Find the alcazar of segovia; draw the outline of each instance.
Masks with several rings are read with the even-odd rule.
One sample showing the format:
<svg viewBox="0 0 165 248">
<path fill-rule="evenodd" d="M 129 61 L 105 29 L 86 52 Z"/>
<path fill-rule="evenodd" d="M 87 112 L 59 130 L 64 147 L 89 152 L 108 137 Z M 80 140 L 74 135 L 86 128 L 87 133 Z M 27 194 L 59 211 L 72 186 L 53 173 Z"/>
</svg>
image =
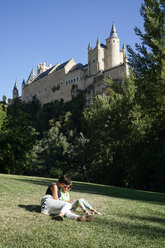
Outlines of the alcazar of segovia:
<svg viewBox="0 0 165 248">
<path fill-rule="evenodd" d="M 22 87 L 22 101 L 27 102 L 31 101 L 34 97 L 38 98 L 42 105 L 53 101 L 62 99 L 66 102 L 71 100 L 73 96 L 76 96 L 76 92 L 80 90 L 86 90 L 86 95 L 87 105 L 90 105 L 94 95 L 103 94 L 105 87 L 103 82 L 105 77 L 107 78 L 110 77 L 114 80 L 118 81 L 122 79 L 124 76 L 128 76 L 129 72 L 127 61 L 125 44 L 120 52 L 120 40 L 118 37 L 115 26 L 113 23 L 110 35 L 106 40 L 106 45 L 102 44 L 98 37 L 96 47 L 92 50 L 90 42 L 88 48 L 88 64 L 84 65 L 80 63 L 76 64 L 73 58 L 66 62 L 62 64 L 57 63 L 55 66 L 48 65 L 47 67 L 45 63 L 40 63 L 37 67 L 37 75 L 35 75 L 34 68 L 31 72 L 27 81 L 23 80 Z M 13 91 L 13 99 L 19 96 L 17 83 L 16 82 Z"/>
</svg>

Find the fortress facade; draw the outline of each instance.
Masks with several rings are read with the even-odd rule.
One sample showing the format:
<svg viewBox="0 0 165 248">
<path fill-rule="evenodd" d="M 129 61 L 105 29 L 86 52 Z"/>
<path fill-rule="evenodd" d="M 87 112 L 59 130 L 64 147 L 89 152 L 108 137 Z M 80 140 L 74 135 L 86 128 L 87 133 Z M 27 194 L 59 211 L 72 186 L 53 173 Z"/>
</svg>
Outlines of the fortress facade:
<svg viewBox="0 0 165 248">
<path fill-rule="evenodd" d="M 105 89 L 104 78 L 112 77 L 111 78 L 117 81 L 122 80 L 123 77 L 129 75 L 126 52 L 125 44 L 120 52 L 120 40 L 117 34 L 116 29 L 114 23 L 111 30 L 110 35 L 106 40 L 106 44 L 101 44 L 99 38 L 97 38 L 96 48 L 92 49 L 89 42 L 88 49 L 88 64 L 84 65 L 80 63 L 76 64 L 73 58 L 69 60 L 62 64 L 57 63 L 55 66 L 49 65 L 47 67 L 45 63 L 40 63 L 37 67 L 37 74 L 36 76 L 33 68 L 31 72 L 27 81 L 24 80 L 22 84 L 22 101 L 27 102 L 32 101 L 33 97 L 37 97 L 42 104 L 48 103 L 53 101 L 62 99 L 66 102 L 71 100 L 74 95 L 80 90 L 86 90 L 87 105 L 90 105 L 94 95 L 103 93 Z M 18 88 L 16 83 L 13 90 L 13 98 L 18 97 Z"/>
</svg>

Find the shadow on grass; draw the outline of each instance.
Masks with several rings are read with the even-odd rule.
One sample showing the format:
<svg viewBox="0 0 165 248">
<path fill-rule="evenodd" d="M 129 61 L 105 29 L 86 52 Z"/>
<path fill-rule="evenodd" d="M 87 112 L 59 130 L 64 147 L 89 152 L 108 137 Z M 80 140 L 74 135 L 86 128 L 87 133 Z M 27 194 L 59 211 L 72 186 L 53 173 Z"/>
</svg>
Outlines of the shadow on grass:
<svg viewBox="0 0 165 248">
<path fill-rule="evenodd" d="M 105 185 L 81 182 L 73 181 L 73 184 L 72 191 L 76 192 L 92 194 L 103 195 L 117 198 L 134 200 L 146 202 L 150 202 L 154 204 L 164 205 L 165 203 L 165 193 L 161 193 L 144 191 L 131 189 L 118 187 L 110 186 Z M 45 186 L 45 189 L 43 193 L 43 196 L 47 188 L 52 182 L 57 181 L 53 179 L 40 178 L 36 178 L 36 176 L 33 180 L 31 177 L 21 178 L 12 178 L 12 180 L 23 181 L 21 182 Z"/>
<path fill-rule="evenodd" d="M 124 217 L 128 218 L 132 220 L 144 221 L 145 223 L 147 220 L 147 223 L 151 222 L 150 223 L 154 222 L 152 223 L 164 224 L 165 227 L 165 217 L 164 217 L 165 215 L 161 217 L 149 216 L 142 216 L 128 215 L 129 214 L 124 215 L 118 214 L 118 218 L 120 216 L 121 218 Z M 165 229 L 164 230 L 165 232 Z"/>
<path fill-rule="evenodd" d="M 153 225 L 150 224 L 152 223 L 144 223 L 138 222 L 132 223 L 130 219 L 130 223 L 122 221 L 121 217 L 120 220 L 115 220 L 114 218 L 110 220 L 106 217 L 104 218 L 95 218 L 94 222 L 95 222 L 96 225 L 101 226 L 107 230 L 107 228 L 112 229 L 115 231 L 116 229 L 116 233 L 125 234 L 129 236 L 144 237 L 150 238 L 153 239 L 164 239 L 165 229 L 165 228 L 163 225 L 160 227 Z M 145 217 L 144 220 L 145 222 Z"/>
<path fill-rule="evenodd" d="M 18 207 L 25 209 L 26 211 L 33 212 L 41 213 L 41 206 L 39 205 L 20 205 L 22 204 L 18 205 Z"/>
</svg>

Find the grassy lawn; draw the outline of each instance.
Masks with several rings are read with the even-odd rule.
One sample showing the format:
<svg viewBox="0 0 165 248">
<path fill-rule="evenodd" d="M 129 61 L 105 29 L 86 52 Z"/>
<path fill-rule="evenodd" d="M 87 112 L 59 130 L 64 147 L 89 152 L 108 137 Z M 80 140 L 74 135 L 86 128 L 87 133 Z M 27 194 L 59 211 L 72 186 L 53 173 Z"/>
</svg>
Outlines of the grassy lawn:
<svg viewBox="0 0 165 248">
<path fill-rule="evenodd" d="M 102 248 L 106 247 L 121 248 L 132 248 L 136 247 L 145 248 L 165 248 L 165 194 L 126 189 L 108 186 L 84 183 L 80 182 L 73 182 L 73 188 L 70 194 L 72 198 L 76 199 L 80 198 L 84 198 L 90 202 L 90 204 L 103 214 L 96 217 L 93 222 L 89 223 L 79 222 L 65 218 L 63 222 L 53 221 L 50 216 L 47 216 L 40 213 L 40 201 L 45 192 L 47 187 L 53 180 L 46 178 L 31 177 L 0 174 L 0 247 L 17 248 L 39 248 L 43 247 L 48 248 L 52 247 L 59 248 L 63 247 L 66 248 Z"/>
</svg>

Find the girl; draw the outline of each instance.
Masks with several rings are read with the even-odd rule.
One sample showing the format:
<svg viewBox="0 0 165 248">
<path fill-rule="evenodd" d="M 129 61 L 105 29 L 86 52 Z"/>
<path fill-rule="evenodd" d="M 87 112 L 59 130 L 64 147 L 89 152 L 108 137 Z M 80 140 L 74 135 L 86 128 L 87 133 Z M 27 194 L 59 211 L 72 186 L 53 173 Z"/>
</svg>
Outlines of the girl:
<svg viewBox="0 0 165 248">
<path fill-rule="evenodd" d="M 79 206 L 82 209 L 86 216 L 88 216 L 91 214 L 87 211 L 90 210 L 92 214 L 100 214 L 98 215 L 102 214 L 97 211 L 92 207 L 91 206 L 86 200 L 82 199 L 83 198 L 73 201 L 75 200 L 70 200 L 69 190 L 70 192 L 72 185 L 72 184 L 69 185 L 61 189 L 61 193 L 60 200 L 64 201 L 69 202 L 73 205 L 72 206 L 71 210 L 73 211 L 77 209 Z"/>
</svg>

